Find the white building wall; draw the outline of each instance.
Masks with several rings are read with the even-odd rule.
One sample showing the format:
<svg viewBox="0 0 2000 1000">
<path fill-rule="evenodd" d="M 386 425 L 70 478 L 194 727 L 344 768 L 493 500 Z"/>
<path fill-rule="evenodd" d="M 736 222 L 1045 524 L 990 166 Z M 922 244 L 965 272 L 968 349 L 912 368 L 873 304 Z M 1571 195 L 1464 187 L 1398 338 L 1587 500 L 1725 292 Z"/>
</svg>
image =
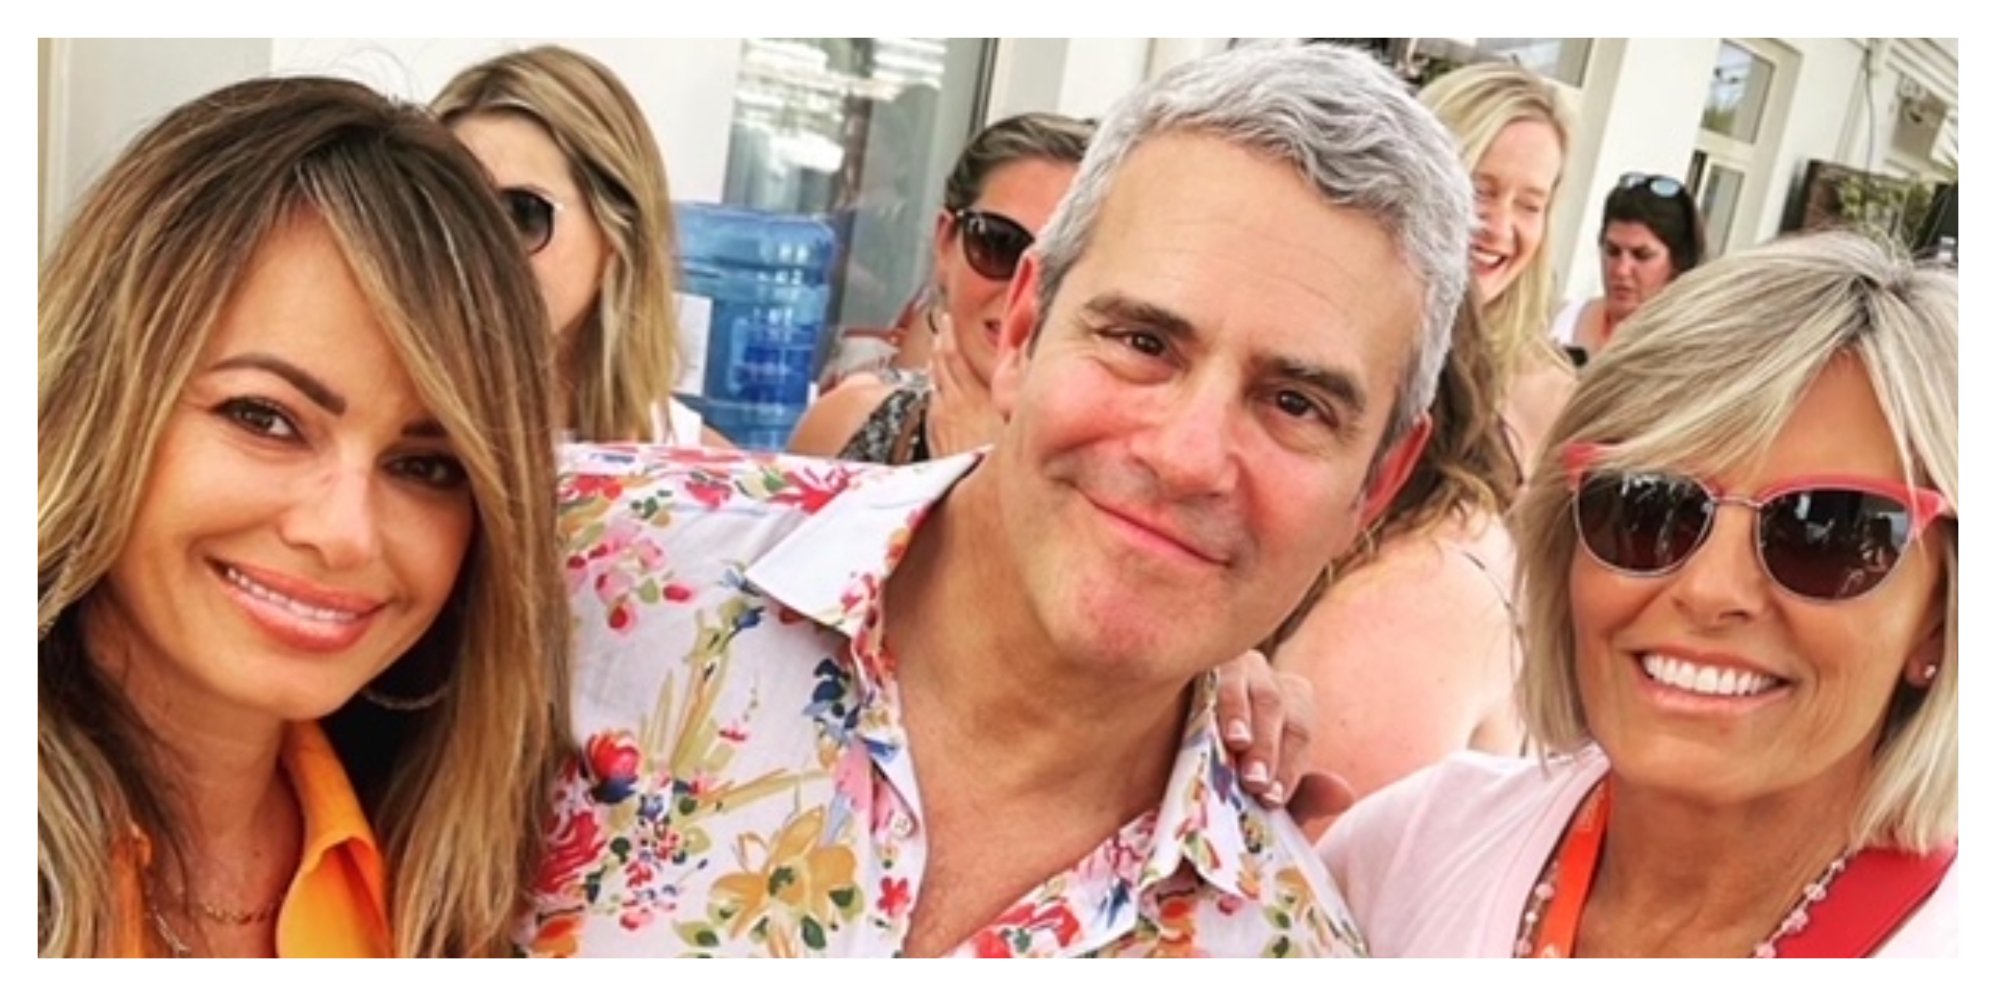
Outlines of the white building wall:
<svg viewBox="0 0 2000 1000">
<path fill-rule="evenodd" d="M 72 207 L 91 183 L 144 128 L 181 103 L 230 82 L 269 71 L 271 47 L 269 39 L 53 39 L 49 47 L 47 114 L 43 168 L 45 172 L 43 248 L 47 248 L 67 222 Z"/>
<path fill-rule="evenodd" d="M 717 201 L 722 197 L 735 86 L 742 45 L 741 39 L 601 39 L 521 38 L 496 40 L 381 39 L 276 39 L 271 69 L 277 72 L 326 74 L 352 78 L 412 101 L 427 101 L 460 69 L 491 56 L 544 43 L 560 44 L 588 54 L 606 64 L 632 92 L 659 141 L 675 199 Z"/>
</svg>

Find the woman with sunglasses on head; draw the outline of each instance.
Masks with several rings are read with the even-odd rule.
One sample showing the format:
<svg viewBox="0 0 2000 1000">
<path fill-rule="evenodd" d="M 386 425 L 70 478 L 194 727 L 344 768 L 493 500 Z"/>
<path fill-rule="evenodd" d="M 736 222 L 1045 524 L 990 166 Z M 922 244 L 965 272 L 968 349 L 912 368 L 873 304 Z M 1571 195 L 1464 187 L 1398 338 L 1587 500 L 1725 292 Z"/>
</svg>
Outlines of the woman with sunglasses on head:
<svg viewBox="0 0 2000 1000">
<path fill-rule="evenodd" d="M 1480 63 L 1456 69 L 1427 85 L 1418 96 L 1459 139 L 1462 159 L 1473 180 L 1478 218 L 1470 251 L 1473 277 L 1484 325 L 1493 345 L 1501 390 L 1496 400 L 1523 463 L 1533 461 L 1558 411 L 1574 387 L 1573 366 L 1546 337 L 1555 302 L 1554 278 L 1546 239 L 1568 147 L 1569 114 L 1556 87 L 1529 70 L 1507 63 Z"/>
<path fill-rule="evenodd" d="M 852 375 L 812 405 L 796 428 L 789 451 L 889 464 L 903 464 L 977 448 L 990 442 L 999 428 L 988 390 L 1008 285 L 1022 256 L 1053 212 L 1076 173 L 1091 135 L 1091 124 L 1054 114 L 1031 112 L 986 126 L 963 150 L 946 182 L 945 201 L 934 223 L 935 266 L 932 287 L 907 311 L 894 370 Z M 900 372 L 928 368 L 929 377 L 910 377 Z"/>
<path fill-rule="evenodd" d="M 41 272 L 38 324 L 38 948 L 44 956 L 411 956 L 497 953 L 540 854 L 539 822 L 563 738 L 568 629 L 555 546 L 548 336 L 517 239 L 472 157 L 422 109 L 396 105 L 355 83 L 304 77 L 238 83 L 181 106 L 139 137 L 90 191 Z"/>
<path fill-rule="evenodd" d="M 1705 249 L 1704 229 L 1698 208 L 1686 188 L 1675 178 L 1643 173 L 1625 173 L 1605 200 L 1598 243 L 1604 295 L 1572 302 L 1557 314 L 1550 337 L 1580 364 L 1603 350 L 1617 329 L 1639 306 L 1656 296 L 1669 282 L 1702 262 Z"/>
<path fill-rule="evenodd" d="M 681 367 L 672 288 L 675 242 L 665 165 L 638 103 L 608 67 L 580 53 L 554 45 L 497 56 L 458 73 L 432 102 L 433 110 L 486 166 L 516 226 L 548 307 L 558 352 L 560 411 L 575 438 L 585 441 L 637 440 L 728 445 L 702 423 L 699 414 L 670 395 Z"/>
<path fill-rule="evenodd" d="M 1521 691 L 1528 725 L 1547 756 L 1539 762 L 1461 754 L 1367 799 L 1337 823 L 1321 848 L 1377 955 L 1715 956 L 1948 955 L 1957 953 L 1957 282 L 1948 272 L 1914 268 L 1900 252 L 1842 232 L 1776 242 L 1705 265 L 1666 289 L 1587 370 L 1517 508 L 1530 653 Z"/>
</svg>

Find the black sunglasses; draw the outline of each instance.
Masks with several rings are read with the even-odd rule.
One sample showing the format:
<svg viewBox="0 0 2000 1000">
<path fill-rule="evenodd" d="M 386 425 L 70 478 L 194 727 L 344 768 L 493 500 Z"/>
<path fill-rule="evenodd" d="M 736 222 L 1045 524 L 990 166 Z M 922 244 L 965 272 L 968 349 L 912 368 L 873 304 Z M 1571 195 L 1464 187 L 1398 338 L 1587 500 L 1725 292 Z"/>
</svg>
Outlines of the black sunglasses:
<svg viewBox="0 0 2000 1000">
<path fill-rule="evenodd" d="M 1659 576 L 1678 570 L 1708 538 L 1719 506 L 1732 503 L 1756 511 L 1755 544 L 1764 573 L 1780 587 L 1801 598 L 1831 603 L 1867 594 L 1889 576 L 1908 547 L 1937 517 L 1950 516 L 1944 495 L 1895 481 L 1847 476 L 1808 477 L 1775 484 L 1753 497 L 1724 496 L 1694 477 L 1664 472 L 1617 471 L 1593 468 L 1602 449 L 1575 444 L 1564 452 L 1572 487 L 1575 526 L 1584 548 L 1601 565 L 1632 576 Z"/>
<path fill-rule="evenodd" d="M 1018 223 L 1002 215 L 990 212 L 962 209 L 953 214 L 953 218 L 961 238 L 960 242 L 967 262 L 975 272 L 993 281 L 1006 281 L 1012 279 L 1022 256 L 1034 241 L 1034 235 Z"/>
<path fill-rule="evenodd" d="M 505 187 L 498 192 L 509 219 L 519 236 L 521 244 L 527 254 L 532 255 L 546 247 L 552 238 L 556 213 L 562 208 L 561 204 L 543 193 L 524 187 Z"/>
<path fill-rule="evenodd" d="M 1663 198 L 1672 199 L 1679 198 L 1685 191 L 1683 184 L 1676 179 L 1668 176 L 1635 172 L 1622 174 L 1616 186 L 1621 190 L 1643 187 L 1653 194 Z"/>
</svg>

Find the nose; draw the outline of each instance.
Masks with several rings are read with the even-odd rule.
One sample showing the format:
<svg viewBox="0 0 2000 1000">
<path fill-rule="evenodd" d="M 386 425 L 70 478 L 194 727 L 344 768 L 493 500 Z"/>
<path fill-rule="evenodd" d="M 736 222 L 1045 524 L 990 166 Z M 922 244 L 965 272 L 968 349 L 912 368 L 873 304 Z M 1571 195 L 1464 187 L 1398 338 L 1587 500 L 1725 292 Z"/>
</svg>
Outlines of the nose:
<svg viewBox="0 0 2000 1000">
<path fill-rule="evenodd" d="M 1721 504 L 1706 538 L 1671 578 L 1671 594 L 1676 605 L 1697 627 L 1712 628 L 1752 619 L 1766 610 L 1770 597 L 1769 582 L 1756 551 L 1755 531 L 1756 511 L 1741 505 Z"/>
<path fill-rule="evenodd" d="M 1166 499 L 1181 500 L 1225 495 L 1236 487 L 1240 469 L 1234 424 L 1241 414 L 1238 392 L 1226 378 L 1218 376 L 1184 382 L 1175 398 L 1158 409 L 1149 430 L 1136 436 L 1133 455 L 1151 471 Z"/>
<path fill-rule="evenodd" d="M 1492 199 L 1478 199 L 1476 206 L 1476 218 L 1479 225 L 1479 236 L 1488 241 L 1498 239 L 1506 228 L 1504 210 Z"/>
<path fill-rule="evenodd" d="M 1634 275 L 1636 268 L 1636 263 L 1630 256 L 1613 250 L 1609 256 L 1610 272 L 1617 278 L 1629 281 Z"/>
<path fill-rule="evenodd" d="M 381 534 L 374 493 L 377 485 L 373 467 L 332 464 L 322 476 L 309 478 L 281 522 L 278 533 L 286 544 L 315 553 L 324 569 L 347 570 L 364 567 L 381 555 Z"/>
</svg>

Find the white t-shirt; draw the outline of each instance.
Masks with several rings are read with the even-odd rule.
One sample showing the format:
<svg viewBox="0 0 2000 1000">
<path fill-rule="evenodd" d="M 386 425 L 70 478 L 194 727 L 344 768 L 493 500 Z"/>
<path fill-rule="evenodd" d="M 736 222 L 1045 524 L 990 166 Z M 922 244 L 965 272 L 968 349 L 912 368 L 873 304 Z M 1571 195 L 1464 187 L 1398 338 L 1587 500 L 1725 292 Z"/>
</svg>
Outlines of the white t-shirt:
<svg viewBox="0 0 2000 1000">
<path fill-rule="evenodd" d="M 1581 315 L 1592 299 L 1580 298 L 1568 301 L 1560 308 L 1553 321 L 1549 333 L 1553 342 L 1560 347 L 1577 346 L 1576 329 Z"/>
<path fill-rule="evenodd" d="M 700 445 L 704 422 L 700 413 L 670 396 L 659 406 L 655 407 L 653 422 L 656 442 L 692 447 Z"/>
<path fill-rule="evenodd" d="M 1595 748 L 1548 762 L 1463 751 L 1363 799 L 1337 821 L 1317 846 L 1373 954 L 1379 957 L 1505 957 L 1513 954 L 1524 903 L 1582 798 L 1609 769 L 1603 754 Z M 1875 957 L 1956 957 L 1958 950 L 1956 865 L 1929 898 L 1877 952 Z"/>
<path fill-rule="evenodd" d="M 648 443 L 670 444 L 687 447 L 701 447 L 704 422 L 700 413 L 670 396 L 663 403 L 655 405 L 652 416 L 653 438 Z M 577 439 L 573 429 L 564 429 L 559 436 L 560 443 L 575 443 Z"/>
</svg>

